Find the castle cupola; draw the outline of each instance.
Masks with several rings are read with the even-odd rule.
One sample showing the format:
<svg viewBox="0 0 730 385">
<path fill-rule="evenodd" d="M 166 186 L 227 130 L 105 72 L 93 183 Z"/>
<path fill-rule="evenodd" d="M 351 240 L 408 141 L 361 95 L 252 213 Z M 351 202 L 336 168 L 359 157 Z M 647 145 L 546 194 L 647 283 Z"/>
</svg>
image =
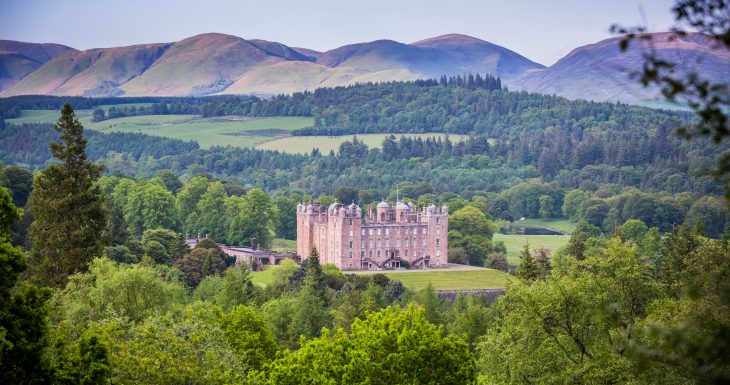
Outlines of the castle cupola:
<svg viewBox="0 0 730 385">
<path fill-rule="evenodd" d="M 377 206 L 377 221 L 380 222 L 386 222 L 389 218 L 389 214 L 390 206 L 385 201 L 381 201 Z"/>
<path fill-rule="evenodd" d="M 410 209 L 410 207 L 406 204 L 402 202 L 398 201 L 396 204 L 395 209 L 395 214 L 397 223 L 398 222 L 407 222 Z"/>
</svg>

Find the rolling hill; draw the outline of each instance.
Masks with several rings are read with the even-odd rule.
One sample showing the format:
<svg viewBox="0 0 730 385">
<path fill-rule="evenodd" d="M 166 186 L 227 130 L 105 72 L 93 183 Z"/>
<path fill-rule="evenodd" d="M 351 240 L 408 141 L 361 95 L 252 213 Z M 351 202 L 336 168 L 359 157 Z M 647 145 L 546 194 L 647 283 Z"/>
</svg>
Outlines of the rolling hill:
<svg viewBox="0 0 730 385">
<path fill-rule="evenodd" d="M 76 51 L 72 48 L 58 44 L 36 43 L 28 43 L 9 40 L 0 40 L 0 92 L 4 91 L 25 77 L 38 69 L 45 63 L 57 56 L 68 51 Z"/>
<path fill-rule="evenodd" d="M 652 41 L 634 41 L 626 52 L 619 51 L 619 38 L 610 38 L 597 43 L 577 48 L 548 68 L 527 73 L 521 78 L 513 82 L 518 88 L 546 94 L 556 94 L 573 99 L 588 99 L 598 101 L 618 101 L 631 102 L 656 99 L 658 95 L 657 88 L 643 88 L 634 77 L 642 68 L 644 54 L 653 51 L 658 57 L 680 64 L 680 72 L 694 71 L 709 80 L 726 82 L 730 81 L 730 51 L 715 47 L 707 36 L 695 33 L 680 38 L 672 39 L 669 33 L 652 33 Z"/>
<path fill-rule="evenodd" d="M 448 34 L 407 44 L 391 40 L 383 40 L 347 45 L 324 52 L 258 39 L 247 40 L 231 35 L 208 33 L 173 42 L 76 51 L 66 46 L 0 41 L 0 96 L 34 94 L 100 96 L 173 96 L 227 94 L 245 94 L 268 95 L 367 82 L 379 82 L 471 73 L 488 73 L 500 77 L 509 88 L 600 101 L 640 101 L 656 99 L 657 89 L 644 89 L 629 75 L 641 70 L 643 53 L 650 48 L 667 60 L 678 61 L 712 81 L 730 81 L 730 53 L 711 46 L 709 37 L 695 33 L 675 40 L 666 33 L 654 34 L 652 46 L 637 43 L 627 52 L 619 52 L 617 37 L 577 48 L 549 68 L 503 47 L 466 35 Z"/>
<path fill-rule="evenodd" d="M 1 96 L 32 94 L 101 96 L 177 96 L 218 94 L 222 93 L 267 95 L 364 82 L 403 80 L 471 73 L 490 73 L 508 78 L 527 70 L 543 69 L 542 66 L 509 50 L 478 39 L 462 35 L 447 35 L 410 44 L 387 40 L 348 45 L 325 52 L 319 52 L 304 48 L 292 48 L 280 43 L 257 39 L 247 40 L 229 35 L 210 33 L 195 36 L 175 42 L 68 52 L 50 61 L 2 92 Z"/>
</svg>

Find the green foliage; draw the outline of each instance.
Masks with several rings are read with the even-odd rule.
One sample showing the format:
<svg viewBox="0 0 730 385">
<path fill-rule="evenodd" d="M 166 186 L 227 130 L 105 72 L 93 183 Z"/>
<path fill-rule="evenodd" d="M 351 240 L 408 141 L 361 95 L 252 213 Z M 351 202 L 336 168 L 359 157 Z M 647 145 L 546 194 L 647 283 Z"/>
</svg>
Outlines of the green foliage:
<svg viewBox="0 0 730 385">
<path fill-rule="evenodd" d="M 636 247 L 623 245 L 614 238 L 602 256 L 588 258 L 582 262 L 574 260 L 564 271 L 554 272 L 545 280 L 523 281 L 512 288 L 499 303 L 503 310 L 496 325 L 490 329 L 479 347 L 479 366 L 484 383 L 522 383 L 560 384 L 569 383 L 643 383 L 649 379 L 638 373 L 634 363 L 622 353 L 627 340 L 636 338 L 631 332 L 638 319 L 646 315 L 647 304 L 661 295 L 657 285 L 651 278 L 651 268 L 641 261 Z"/>
<path fill-rule="evenodd" d="M 529 244 L 525 243 L 522 253 L 520 257 L 520 264 L 516 271 L 516 276 L 522 280 L 527 281 L 531 281 L 535 280 L 540 277 L 540 268 L 533 257 L 529 249 Z"/>
<path fill-rule="evenodd" d="M 138 265 L 118 265 L 106 259 L 99 258 L 92 261 L 88 273 L 79 273 L 70 277 L 67 287 L 56 295 L 55 302 L 58 306 L 56 310 L 66 320 L 74 325 L 86 325 L 90 322 L 116 317 L 121 317 L 134 321 L 140 321 L 154 314 L 170 310 L 177 305 L 187 303 L 187 291 L 179 280 L 166 280 L 157 269 Z"/>
<path fill-rule="evenodd" d="M 296 352 L 287 351 L 268 366 L 260 376 L 264 383 L 277 384 L 367 383 L 390 384 L 467 384 L 475 382 L 475 366 L 464 340 L 451 336 L 444 336 L 441 328 L 427 322 L 421 309 L 412 306 L 404 310 L 390 307 L 376 313 L 371 313 L 363 320 L 358 319 L 353 322 L 349 336 L 342 331 L 326 332 L 319 338 L 307 342 Z"/>
<path fill-rule="evenodd" d="M 467 256 L 469 264 L 479 266 L 483 266 L 486 258 L 492 249 L 492 244 L 491 240 L 494 230 L 494 225 L 480 209 L 470 205 L 462 208 L 450 215 L 449 220 L 449 238 L 450 246 L 463 248 Z"/>
<path fill-rule="evenodd" d="M 175 262 L 175 267 L 179 269 L 184 275 L 187 284 L 194 289 L 200 283 L 203 278 L 209 275 L 221 275 L 225 269 L 225 262 L 220 255 L 215 249 L 209 249 L 200 247 L 196 247 L 187 254 Z"/>
<path fill-rule="evenodd" d="M 248 307 L 238 305 L 229 312 L 223 315 L 221 322 L 227 340 L 242 360 L 246 367 L 250 370 L 259 370 L 273 359 L 278 348 L 275 339 L 266 324 L 261 317 L 256 314 L 255 309 Z"/>
<path fill-rule="evenodd" d="M 47 324 L 48 308 L 46 304 L 51 294 L 51 290 L 46 288 L 41 289 L 26 282 L 19 283 L 19 278 L 27 266 L 25 256 L 20 248 L 12 246 L 10 242 L 10 226 L 19 219 L 19 211 L 13 204 L 6 188 L 0 188 L 0 278 L 0 338 L 0 383 L 30 383 L 46 381 L 47 372 L 45 363 L 41 358 L 42 353 L 47 344 Z"/>
<path fill-rule="evenodd" d="M 50 165 L 36 176 L 29 202 L 29 208 L 35 220 L 31 226 L 30 235 L 33 245 L 31 252 L 31 280 L 56 287 L 63 287 L 69 275 L 85 271 L 92 258 L 101 255 L 103 244 L 102 233 L 106 223 L 102 197 L 99 187 L 95 185 L 102 169 L 88 160 L 85 152 L 86 142 L 83 129 L 68 102 L 63 108 L 55 130 L 60 134 L 61 142 L 52 142 L 50 147 L 53 154 L 59 163 Z"/>
<path fill-rule="evenodd" d="M 239 305 L 249 305 L 254 302 L 256 293 L 255 288 L 251 280 L 249 269 L 244 265 L 226 269 L 220 289 L 220 291 L 216 297 L 216 302 L 225 312 Z"/>
<path fill-rule="evenodd" d="M 160 179 L 152 179 L 136 185 L 133 190 L 128 196 L 125 206 L 125 218 L 130 228 L 131 233 L 136 236 L 141 236 L 145 230 L 151 229 L 162 228 L 175 231 L 179 228 L 179 223 L 175 208 L 175 200 L 172 194 L 165 187 L 163 183 Z"/>
</svg>

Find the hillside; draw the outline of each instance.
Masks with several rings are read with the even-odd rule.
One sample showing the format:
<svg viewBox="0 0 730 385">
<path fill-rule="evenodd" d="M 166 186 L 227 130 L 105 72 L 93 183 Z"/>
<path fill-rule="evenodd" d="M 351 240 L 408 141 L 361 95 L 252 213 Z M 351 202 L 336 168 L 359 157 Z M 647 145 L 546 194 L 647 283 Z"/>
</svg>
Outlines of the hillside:
<svg viewBox="0 0 730 385">
<path fill-rule="evenodd" d="M 0 40 L 0 92 L 4 91 L 31 73 L 37 70 L 45 63 L 57 56 L 68 51 L 76 51 L 72 48 L 58 44 L 36 43 L 30 43 L 8 40 Z"/>
<path fill-rule="evenodd" d="M 556 94 L 574 99 L 579 98 L 600 101 L 637 101 L 657 98 L 658 90 L 642 88 L 634 75 L 642 69 L 643 55 L 651 51 L 655 52 L 658 57 L 681 64 L 680 72 L 694 71 L 706 79 L 725 82 L 730 81 L 730 51 L 713 48 L 710 38 L 699 34 L 691 34 L 682 38 L 670 39 L 670 33 L 658 33 L 652 35 L 652 42 L 638 41 L 632 43 L 629 50 L 622 53 L 619 49 L 619 38 L 606 39 L 597 43 L 577 48 L 553 65 L 543 70 L 530 72 L 514 83 L 521 89 L 548 94 Z"/>
<path fill-rule="evenodd" d="M 727 82 L 730 78 L 730 52 L 713 48 L 708 37 L 695 33 L 674 41 L 667 32 L 654 34 L 652 45 L 636 42 L 628 52 L 620 52 L 618 37 L 577 48 L 550 67 L 546 67 L 504 47 L 467 35 L 447 34 L 407 44 L 391 40 L 381 40 L 347 45 L 323 52 L 260 39 L 247 40 L 231 35 L 208 33 L 173 42 L 77 51 L 63 46 L 0 41 L 0 96 L 40 94 L 102 97 L 115 96 L 194 96 L 218 94 L 236 94 L 271 95 L 361 83 L 411 80 L 472 73 L 489 74 L 499 77 L 510 88 L 562 96 L 573 99 L 634 102 L 656 100 L 657 89 L 644 89 L 631 75 L 641 71 L 644 53 L 651 49 L 660 56 L 697 72 L 708 80 Z"/>
<path fill-rule="evenodd" d="M 475 38 L 462 35 L 446 35 L 409 44 L 386 40 L 348 45 L 324 52 L 301 48 L 292 48 L 280 43 L 257 39 L 247 40 L 234 36 L 212 33 L 195 36 L 176 42 L 109 48 L 102 48 L 70 52 L 35 68 L 31 74 L 2 92 L 1 96 L 29 95 L 33 94 L 87 96 L 177 96 L 223 94 L 259 94 L 268 95 L 359 83 L 404 80 L 470 73 L 485 73 L 512 78 L 525 71 L 539 69 L 544 67 L 507 49 Z"/>
</svg>

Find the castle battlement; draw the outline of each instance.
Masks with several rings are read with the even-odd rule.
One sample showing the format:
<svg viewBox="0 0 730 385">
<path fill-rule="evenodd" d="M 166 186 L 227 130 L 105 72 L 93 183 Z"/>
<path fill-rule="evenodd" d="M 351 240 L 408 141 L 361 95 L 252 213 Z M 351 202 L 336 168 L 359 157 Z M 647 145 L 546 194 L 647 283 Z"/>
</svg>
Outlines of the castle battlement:
<svg viewBox="0 0 730 385">
<path fill-rule="evenodd" d="M 376 270 L 400 267 L 407 264 L 412 268 L 424 268 L 445 266 L 447 262 L 448 238 L 448 207 L 424 206 L 419 210 L 411 203 L 397 202 L 392 206 L 383 200 L 374 208 L 370 206 L 364 216 L 362 209 L 356 204 L 345 205 L 338 203 L 334 203 L 325 209 L 317 202 L 301 203 L 297 206 L 297 254 L 304 259 L 308 258 L 313 247 L 317 248 L 322 263 L 332 263 L 342 270 Z"/>
</svg>

